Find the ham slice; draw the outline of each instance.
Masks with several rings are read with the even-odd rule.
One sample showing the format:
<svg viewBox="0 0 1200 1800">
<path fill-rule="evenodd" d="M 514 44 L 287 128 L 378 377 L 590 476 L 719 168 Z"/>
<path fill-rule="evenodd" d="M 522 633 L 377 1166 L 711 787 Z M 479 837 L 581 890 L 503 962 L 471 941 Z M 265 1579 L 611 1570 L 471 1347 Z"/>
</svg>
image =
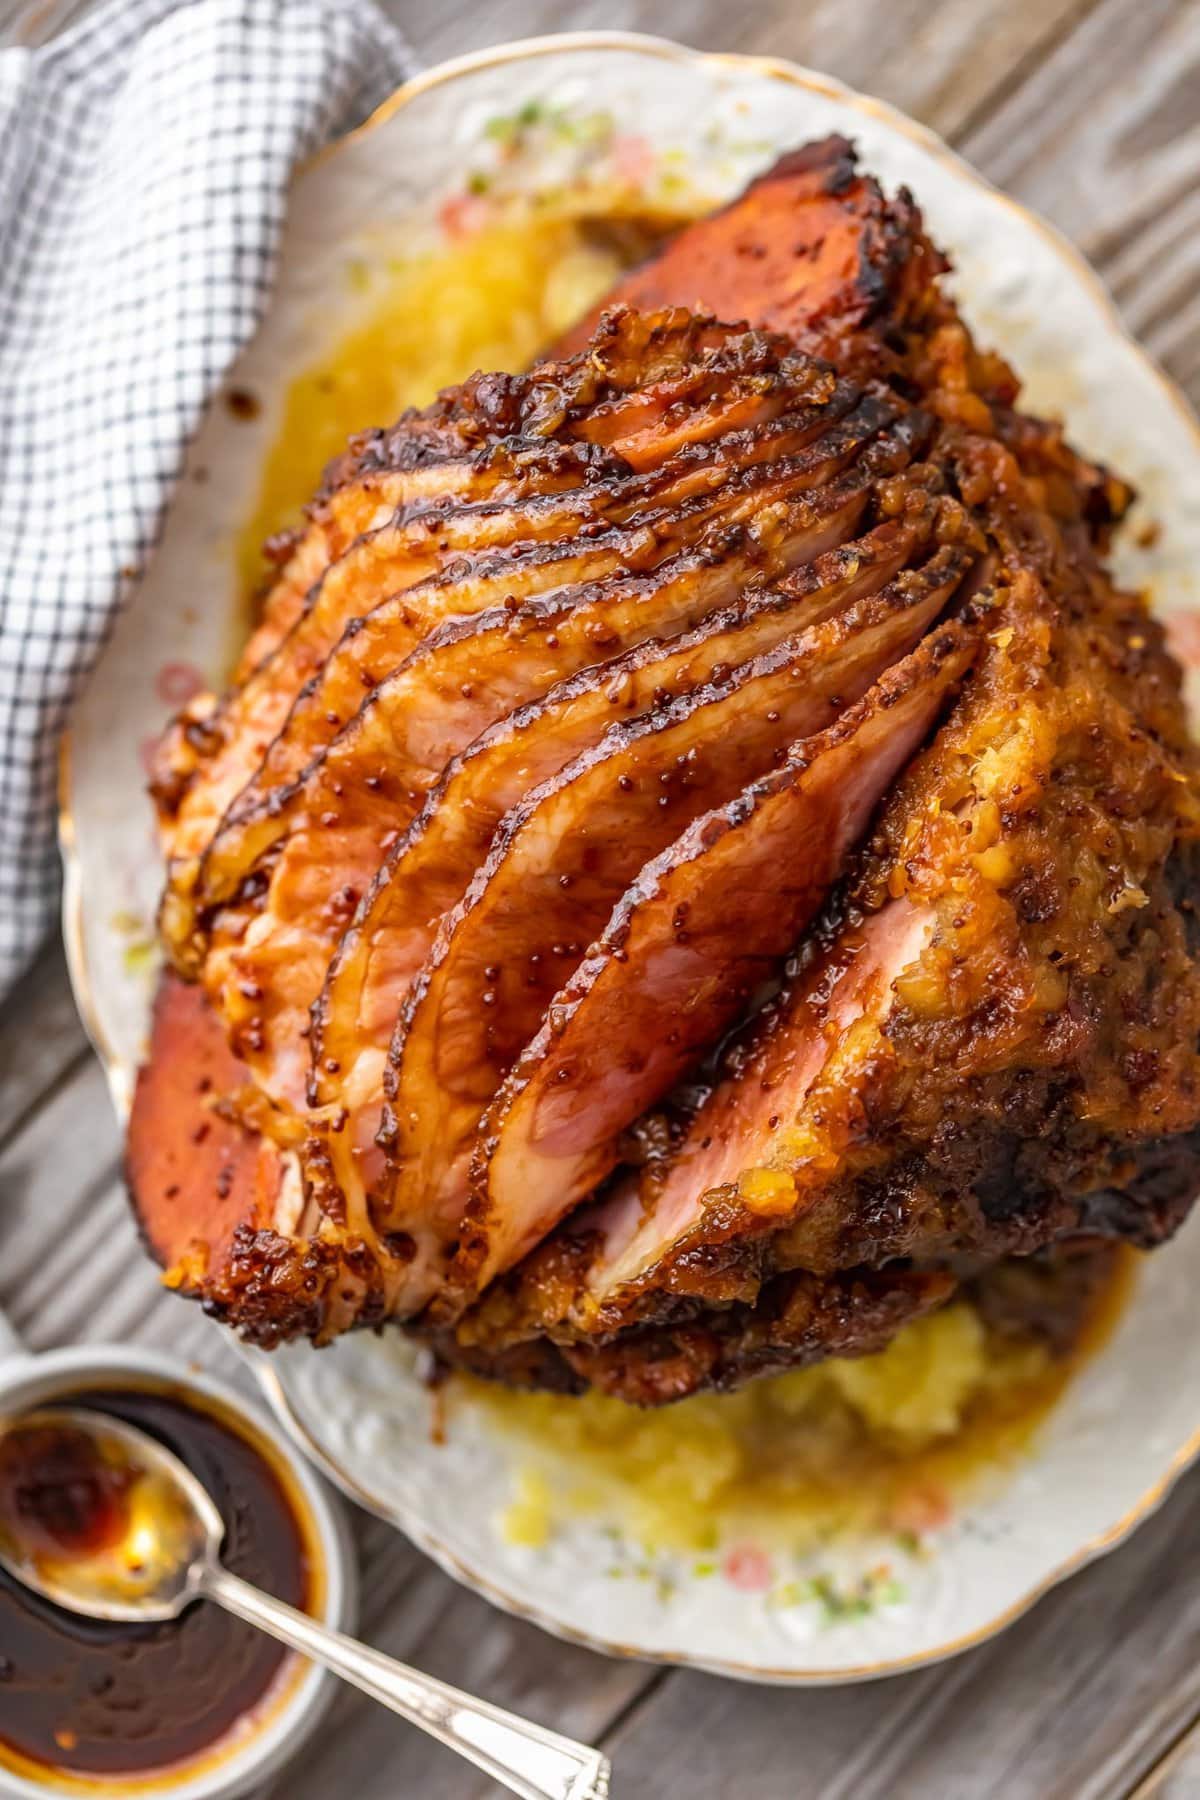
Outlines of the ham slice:
<svg viewBox="0 0 1200 1800">
<path fill-rule="evenodd" d="M 954 627 L 931 635 L 825 732 L 800 744 L 782 769 L 758 780 L 728 805 L 697 819 L 680 840 L 644 868 L 574 977 L 551 1003 L 542 1027 L 502 1086 L 481 1127 L 469 1231 L 461 1247 L 454 1275 L 476 1292 L 530 1250 L 609 1174 L 620 1160 L 621 1134 L 679 1081 L 702 1053 L 721 1038 L 763 982 L 772 977 L 832 888 L 882 796 L 919 747 L 972 658 L 973 643 Z M 947 598 L 969 563 L 952 552 L 941 569 L 931 564 L 925 582 Z"/>
<path fill-rule="evenodd" d="M 387 1074 L 384 1141 L 396 1168 L 392 1187 L 375 1209 L 390 1233 L 432 1230 L 447 1248 L 453 1246 L 467 1200 L 470 1157 L 479 1120 L 509 1068 L 538 1028 L 546 1006 L 583 957 L 586 948 L 638 871 L 695 817 L 731 799 L 799 738 L 821 730 L 918 640 L 946 599 L 940 588 L 904 604 L 891 594 L 868 599 L 659 711 L 609 729 L 600 743 L 535 790 L 507 816 L 461 904 L 443 920 L 433 950 L 408 996 L 392 1046 Z"/>
<path fill-rule="evenodd" d="M 621 278 L 605 302 L 644 308 L 680 305 L 697 306 L 727 318 L 748 318 L 782 332 L 807 352 L 834 360 L 840 369 L 888 367 L 895 354 L 895 334 L 921 321 L 934 297 L 933 279 L 946 265 L 924 234 L 917 211 L 906 191 L 889 202 L 874 179 L 859 172 L 851 143 L 833 135 L 779 159 L 732 204 L 683 229 L 655 258 Z M 595 328 L 602 309 L 597 309 L 562 339 L 560 352 L 579 348 Z"/>
<path fill-rule="evenodd" d="M 247 1132 L 215 1106 L 221 1099 L 247 1091 L 249 1074 L 234 1058 L 202 992 L 167 973 L 157 995 L 151 1031 L 153 1054 L 139 1073 L 126 1149 L 126 1169 L 143 1237 L 157 1260 L 176 1271 L 175 1280 L 187 1285 L 189 1265 L 197 1276 L 228 1261 L 238 1226 L 265 1227 L 273 1225 L 283 1189 L 285 1167 L 274 1146 Z"/>
<path fill-rule="evenodd" d="M 393 848 L 357 922 L 342 940 L 313 1019 L 313 1099 L 329 1106 L 338 1129 L 322 1128 L 328 1167 L 342 1203 L 380 1178 L 379 1157 L 373 1146 L 379 1126 L 386 1049 L 407 990 L 430 951 L 440 918 L 461 900 L 504 815 L 532 790 L 600 740 L 616 718 L 632 717 L 706 684 L 722 668 L 744 663 L 795 631 L 821 621 L 883 586 L 903 552 L 929 525 L 928 507 L 908 521 L 879 528 L 851 552 L 831 553 L 802 578 L 748 596 L 672 643 L 648 642 L 612 662 L 586 670 L 488 730 L 452 763 L 417 821 Z M 924 585 L 948 597 L 970 560 L 967 554 L 949 550 L 933 558 Z"/>
</svg>

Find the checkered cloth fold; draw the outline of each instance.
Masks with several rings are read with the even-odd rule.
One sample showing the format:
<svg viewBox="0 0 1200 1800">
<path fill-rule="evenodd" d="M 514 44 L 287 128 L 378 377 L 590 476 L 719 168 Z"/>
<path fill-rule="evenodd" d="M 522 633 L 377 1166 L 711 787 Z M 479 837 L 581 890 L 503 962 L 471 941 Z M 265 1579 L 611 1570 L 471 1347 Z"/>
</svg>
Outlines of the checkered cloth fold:
<svg viewBox="0 0 1200 1800">
<path fill-rule="evenodd" d="M 184 452 L 208 398 L 257 325 L 269 294 L 290 176 L 298 160 L 360 119 L 411 71 L 404 42 L 366 0 L 113 0 L 67 34 L 43 47 L 0 52 L 0 991 L 11 983 L 52 922 L 59 878 L 54 833 L 57 740 L 76 692 L 105 640 L 130 579 L 151 548 Z"/>
</svg>

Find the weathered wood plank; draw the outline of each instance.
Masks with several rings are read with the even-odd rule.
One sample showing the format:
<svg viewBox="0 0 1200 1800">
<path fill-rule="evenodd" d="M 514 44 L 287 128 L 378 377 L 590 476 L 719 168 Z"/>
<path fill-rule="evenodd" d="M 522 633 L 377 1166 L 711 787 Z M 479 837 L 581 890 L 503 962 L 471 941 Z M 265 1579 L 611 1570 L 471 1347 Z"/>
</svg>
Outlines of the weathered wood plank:
<svg viewBox="0 0 1200 1800">
<path fill-rule="evenodd" d="M 571 1735 L 594 1742 L 651 1677 L 645 1667 L 612 1661 L 552 1640 L 533 1627 L 497 1613 L 482 1600 L 462 1589 L 389 1531 L 364 1559 L 364 1635 L 377 1647 L 428 1672 Z M 275 1791 L 279 1800 L 330 1800 L 330 1796 L 353 1795 L 356 1800 L 390 1800 L 409 1795 L 425 1800 L 490 1800 L 502 1791 L 428 1739 L 366 1701 L 348 1694 L 339 1701 L 332 1726 L 306 1755 L 304 1768 L 283 1778 Z"/>
<path fill-rule="evenodd" d="M 90 1056 L 81 1061 L 30 1116 L 0 1155 L 0 1304 L 33 1350 L 73 1341 L 138 1341 L 199 1358 L 227 1374 L 239 1370 L 238 1360 L 222 1335 L 196 1308 L 184 1307 L 161 1287 L 150 1263 L 141 1252 L 119 1175 L 120 1136 L 100 1067 Z"/>
<path fill-rule="evenodd" d="M 1015 93 L 964 141 L 962 149 L 990 178 L 1055 222 L 1084 250 L 1109 282 L 1131 328 L 1200 404 L 1200 35 L 1200 7 L 1171 0 L 1104 0 Z"/>
<path fill-rule="evenodd" d="M 61 946 L 49 945 L 17 985 L 0 1012 L 0 1144 L 20 1122 L 30 1106 L 87 1052 L 87 1041 L 72 998 Z"/>
<path fill-rule="evenodd" d="M 1196 1722 L 1176 1743 L 1128 1796 L 1126 1800 L 1200 1800 L 1200 1722 Z"/>
</svg>

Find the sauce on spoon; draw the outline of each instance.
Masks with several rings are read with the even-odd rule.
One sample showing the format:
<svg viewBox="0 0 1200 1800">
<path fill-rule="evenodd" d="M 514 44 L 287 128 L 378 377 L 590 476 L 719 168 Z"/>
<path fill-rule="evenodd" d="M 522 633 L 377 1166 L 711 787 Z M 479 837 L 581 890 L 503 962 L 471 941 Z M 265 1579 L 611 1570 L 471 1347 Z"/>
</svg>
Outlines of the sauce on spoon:
<svg viewBox="0 0 1200 1800">
<path fill-rule="evenodd" d="M 177 1620 L 154 1624 L 100 1624 L 68 1613 L 31 1594 L 0 1569 L 0 1762 L 31 1778 L 61 1771 L 102 1778 L 134 1777 L 213 1754 L 240 1723 L 269 1706 L 289 1657 L 278 1645 L 205 1601 L 195 1603 Z M 134 1389 L 81 1392 L 69 1399 L 142 1428 L 172 1450 L 209 1490 L 226 1523 L 223 1561 L 236 1572 L 296 1606 L 310 1605 L 315 1574 L 306 1536 L 278 1474 L 254 1444 L 225 1416 L 175 1394 Z M 15 1518 L 24 1526 L 23 1540 L 34 1554 L 55 1561 L 93 1557 L 120 1541 L 129 1524 L 129 1507 L 147 1499 L 130 1492 L 127 1471 L 106 1463 L 75 1432 L 15 1433 L 0 1444 L 0 1529 Z"/>
</svg>

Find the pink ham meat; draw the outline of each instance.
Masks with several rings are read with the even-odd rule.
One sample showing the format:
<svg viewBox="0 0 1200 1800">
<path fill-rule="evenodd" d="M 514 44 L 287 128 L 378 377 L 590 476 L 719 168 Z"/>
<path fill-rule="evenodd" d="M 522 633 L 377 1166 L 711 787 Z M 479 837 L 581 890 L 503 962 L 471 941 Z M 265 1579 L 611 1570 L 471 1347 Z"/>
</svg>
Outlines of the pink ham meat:
<svg viewBox="0 0 1200 1800">
<path fill-rule="evenodd" d="M 464 1214 L 475 1129 L 508 1069 L 537 1030 L 545 1009 L 638 871 L 695 817 L 730 800 L 799 738 L 821 731 L 888 666 L 912 649 L 946 599 L 941 589 L 905 604 L 876 595 L 659 711 L 609 729 L 599 744 L 534 791 L 507 816 L 462 902 L 442 921 L 433 950 L 408 996 L 392 1045 L 385 1082 L 384 1143 L 395 1169 L 389 1192 L 379 1196 L 376 1217 L 388 1234 L 409 1233 L 419 1245 L 413 1264 L 414 1293 L 422 1305 L 438 1279 L 426 1241 L 452 1246 Z"/>
<path fill-rule="evenodd" d="M 766 1259 L 755 1253 L 765 1236 L 786 1226 L 804 1200 L 788 1165 L 799 1144 L 806 1100 L 831 1057 L 857 1034 L 872 1045 L 890 1008 L 896 980 L 921 956 L 932 938 L 936 917 L 932 908 L 903 898 L 889 901 L 862 924 L 843 933 L 827 956 L 816 960 L 766 1016 L 755 1047 L 700 1107 L 678 1149 L 662 1165 L 626 1179 L 609 1199 L 574 1215 L 570 1236 L 595 1246 L 587 1273 L 567 1315 L 568 1334 L 603 1335 L 644 1317 L 660 1319 L 670 1298 L 687 1294 L 693 1267 L 708 1294 L 750 1303 L 756 1295 Z"/>
<path fill-rule="evenodd" d="M 339 1129 L 321 1131 L 322 1166 L 351 1211 L 380 1174 L 374 1141 L 380 1122 L 385 1052 L 403 997 L 430 950 L 440 918 L 460 901 L 503 816 L 532 789 L 598 741 L 617 716 L 631 717 L 709 682 L 722 666 L 737 666 L 883 586 L 903 555 L 900 545 L 929 527 L 928 508 L 909 524 L 880 527 L 871 539 L 823 559 L 830 579 L 809 578 L 751 595 L 671 644 L 652 641 L 603 666 L 587 670 L 491 728 L 453 762 L 420 816 L 391 852 L 355 927 L 344 937 L 314 1015 L 313 1099 L 328 1104 Z M 949 549 L 935 555 L 922 575 L 904 578 L 906 598 L 919 582 L 926 595 L 949 596 L 970 561 L 968 553 Z"/>
<path fill-rule="evenodd" d="M 758 780 L 732 803 L 695 821 L 681 839 L 643 869 L 579 970 L 550 1006 L 542 1027 L 506 1080 L 481 1126 L 470 1218 L 454 1271 L 455 1280 L 476 1292 L 525 1254 L 617 1166 L 621 1134 L 682 1078 L 693 1062 L 733 1024 L 762 982 L 774 973 L 825 899 L 880 800 L 919 746 L 971 660 L 974 645 L 953 625 L 929 637 L 825 732 L 797 746 L 784 768 Z M 932 564 L 926 582 L 948 594 L 967 569 L 969 557 L 953 552 L 941 571 Z"/>
</svg>

